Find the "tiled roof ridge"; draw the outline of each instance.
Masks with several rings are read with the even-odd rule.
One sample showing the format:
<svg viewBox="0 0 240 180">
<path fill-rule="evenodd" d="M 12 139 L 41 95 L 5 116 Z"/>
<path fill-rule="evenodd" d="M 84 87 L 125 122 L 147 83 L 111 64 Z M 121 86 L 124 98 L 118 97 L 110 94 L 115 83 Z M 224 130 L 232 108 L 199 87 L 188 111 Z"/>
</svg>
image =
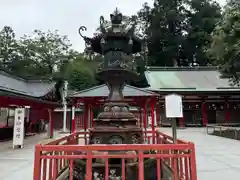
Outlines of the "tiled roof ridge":
<svg viewBox="0 0 240 180">
<path fill-rule="evenodd" d="M 205 70 L 212 71 L 216 71 L 218 68 L 215 66 L 206 66 L 190 67 L 186 66 L 180 67 L 171 67 L 155 66 L 147 66 L 146 69 L 146 71 L 161 71 L 159 70 L 164 71 L 207 71 Z"/>
<path fill-rule="evenodd" d="M 72 96 L 88 92 L 90 92 L 96 89 L 104 87 L 108 87 L 107 86 L 106 84 L 102 84 L 100 85 L 94 86 L 90 88 L 79 91 L 74 91 L 76 92 L 69 93 L 69 97 L 73 97 Z M 127 87 L 141 92 L 150 94 L 152 96 L 158 96 L 160 95 L 156 93 L 147 89 L 140 88 L 126 84 L 125 87 Z"/>
<path fill-rule="evenodd" d="M 25 78 L 20 76 L 18 76 L 12 72 L 9 71 L 9 70 L 2 68 L 0 68 L 0 74 L 6 76 L 7 76 L 14 79 L 25 82 L 26 83 L 49 83 L 53 82 L 49 79 L 44 78 L 38 79 Z"/>
<path fill-rule="evenodd" d="M 106 84 L 100 84 L 102 85 L 93 86 L 93 87 L 82 90 L 73 92 L 71 95 L 80 94 L 84 93 L 85 92 L 91 91 L 102 87 L 106 86 Z"/>
<path fill-rule="evenodd" d="M 22 81 L 27 81 L 27 79 L 21 77 L 16 75 L 8 70 L 3 68 L 0 68 L 0 74 L 6 76 L 16 79 Z"/>
<path fill-rule="evenodd" d="M 140 88 L 126 84 L 127 87 L 137 90 L 142 91 L 142 92 L 151 94 L 157 96 L 158 96 L 160 95 L 152 91 L 146 89 Z"/>
</svg>

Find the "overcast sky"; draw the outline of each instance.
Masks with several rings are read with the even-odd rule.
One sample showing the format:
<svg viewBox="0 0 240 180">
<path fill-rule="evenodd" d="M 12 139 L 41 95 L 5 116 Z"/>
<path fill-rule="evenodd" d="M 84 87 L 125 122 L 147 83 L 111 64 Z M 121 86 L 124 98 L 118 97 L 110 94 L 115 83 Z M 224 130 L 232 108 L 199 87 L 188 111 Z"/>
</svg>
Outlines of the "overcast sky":
<svg viewBox="0 0 240 180">
<path fill-rule="evenodd" d="M 77 33 L 78 29 L 81 25 L 85 25 L 88 29 L 87 33 L 84 33 L 88 36 L 91 36 L 96 28 L 99 24 L 99 19 L 100 15 L 104 15 L 107 18 L 109 18 L 109 13 L 113 12 L 113 11 L 117 6 L 122 13 L 127 15 L 134 14 L 138 10 L 139 10 L 144 2 L 149 2 L 147 3 L 152 4 L 153 0 L 102 0 L 104 1 L 96 0 L 0 0 L 0 28 L 6 25 L 12 26 L 16 33 L 18 37 L 23 35 L 31 33 L 35 29 L 40 29 L 45 31 L 49 29 L 52 30 L 59 30 L 61 35 L 67 35 L 71 41 L 73 45 L 74 49 L 82 51 L 84 47 L 84 42 Z M 223 5 L 226 0 L 216 0 Z"/>
</svg>

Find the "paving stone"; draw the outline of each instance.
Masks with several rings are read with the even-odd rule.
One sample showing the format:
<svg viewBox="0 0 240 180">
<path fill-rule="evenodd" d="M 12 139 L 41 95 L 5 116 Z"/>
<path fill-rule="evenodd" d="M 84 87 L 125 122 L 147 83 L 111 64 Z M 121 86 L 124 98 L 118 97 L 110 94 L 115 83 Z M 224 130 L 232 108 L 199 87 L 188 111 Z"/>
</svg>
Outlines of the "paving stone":
<svg viewBox="0 0 240 180">
<path fill-rule="evenodd" d="M 211 179 L 224 180 L 228 179 L 235 180 L 239 180 L 240 174 L 240 142 L 235 140 L 214 136 L 206 134 L 204 128 L 189 128 L 182 130 L 177 130 L 177 136 L 182 139 L 189 141 L 195 142 L 196 154 L 197 164 L 198 180 L 213 180 Z M 161 128 L 160 130 L 165 133 L 171 135 L 171 128 Z"/>
</svg>

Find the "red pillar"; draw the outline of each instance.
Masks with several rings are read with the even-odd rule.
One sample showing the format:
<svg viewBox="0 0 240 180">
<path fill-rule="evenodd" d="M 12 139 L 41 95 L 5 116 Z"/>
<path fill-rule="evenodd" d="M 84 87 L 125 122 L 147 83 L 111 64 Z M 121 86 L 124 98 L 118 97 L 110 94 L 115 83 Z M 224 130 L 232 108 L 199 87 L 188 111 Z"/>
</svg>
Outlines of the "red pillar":
<svg viewBox="0 0 240 180">
<path fill-rule="evenodd" d="M 158 104 L 156 106 L 156 115 L 157 127 L 160 127 L 161 126 L 161 122 L 159 121 L 161 121 L 160 110 L 160 102 L 158 102 Z"/>
<path fill-rule="evenodd" d="M 143 125 L 146 132 L 147 126 L 147 105 L 145 105 L 143 111 L 144 109 L 144 116 L 143 119 L 144 117 L 143 121 Z"/>
<path fill-rule="evenodd" d="M 225 102 L 225 107 L 224 105 L 225 109 L 225 123 L 230 123 L 231 117 L 231 112 L 229 106 L 228 99 L 226 99 Z"/>
<path fill-rule="evenodd" d="M 141 128 L 142 128 L 143 119 L 142 116 L 142 108 L 139 108 L 139 122 L 138 122 Z"/>
<path fill-rule="evenodd" d="M 87 129 L 87 125 L 89 117 L 89 108 L 88 104 L 85 104 L 84 107 L 84 119 L 83 121 L 84 131 L 88 130 Z"/>
<path fill-rule="evenodd" d="M 153 142 L 151 143 L 155 144 L 155 112 L 154 114 L 155 110 L 155 106 L 156 102 L 157 101 L 153 100 L 151 102 L 151 112 L 152 126 L 152 134 Z"/>
<path fill-rule="evenodd" d="M 92 116 L 91 111 L 91 105 L 89 105 L 88 108 L 88 117 L 86 125 L 86 129 L 90 128 L 91 126 L 92 117 L 91 114 Z"/>
<path fill-rule="evenodd" d="M 92 126 L 92 107 L 93 106 L 89 105 L 89 110 L 88 114 L 89 112 L 89 117 L 88 128 L 91 128 Z"/>
<path fill-rule="evenodd" d="M 91 127 L 94 127 L 94 117 L 93 106 L 91 109 Z"/>
<path fill-rule="evenodd" d="M 202 120 L 203 126 L 206 126 L 208 123 L 207 110 L 207 106 L 205 101 L 203 101 L 202 104 Z"/>
<path fill-rule="evenodd" d="M 72 126 L 71 124 L 72 128 L 71 127 L 72 132 L 70 133 L 75 133 L 76 132 L 76 128 L 75 115 L 75 108 L 76 107 L 72 106 Z"/>
<path fill-rule="evenodd" d="M 180 118 L 179 119 L 179 126 L 181 127 L 185 127 L 184 120 L 184 116 Z"/>
<path fill-rule="evenodd" d="M 53 124 L 52 113 L 52 109 L 48 109 L 49 123 L 49 129 L 50 127 L 49 132 L 49 137 L 52 138 L 53 138 L 53 132 L 54 134 L 53 129 Z"/>
<path fill-rule="evenodd" d="M 144 134 L 144 138 L 146 142 L 147 139 L 147 132 L 146 134 L 147 128 L 147 103 L 146 103 L 143 109 L 143 114 L 144 112 L 143 116 L 143 120 Z"/>
</svg>

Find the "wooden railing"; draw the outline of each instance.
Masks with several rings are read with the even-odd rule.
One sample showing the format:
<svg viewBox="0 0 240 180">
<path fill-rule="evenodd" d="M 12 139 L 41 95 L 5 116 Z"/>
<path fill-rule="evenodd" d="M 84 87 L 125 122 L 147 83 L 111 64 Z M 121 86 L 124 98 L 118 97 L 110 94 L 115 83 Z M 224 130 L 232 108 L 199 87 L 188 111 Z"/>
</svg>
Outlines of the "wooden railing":
<svg viewBox="0 0 240 180">
<path fill-rule="evenodd" d="M 231 129 L 235 130 L 239 130 L 240 128 L 240 123 L 219 123 L 217 124 L 207 124 L 206 127 L 206 133 L 209 134 L 213 133 L 215 131 L 219 131 L 221 132 L 225 130 Z"/>
<path fill-rule="evenodd" d="M 74 168 L 74 160 L 78 159 L 82 159 L 86 160 L 86 180 L 92 180 L 92 170 L 93 160 L 98 158 L 105 159 L 105 172 L 109 172 L 109 166 L 108 159 L 113 158 L 120 158 L 122 163 L 121 164 L 122 168 L 121 179 L 126 179 L 125 167 L 127 166 L 126 160 L 131 159 L 137 161 L 138 171 L 138 180 L 144 180 L 144 169 L 144 163 L 147 158 L 156 159 L 156 175 L 158 180 L 163 180 L 161 169 L 163 165 L 167 165 L 172 174 L 173 180 L 197 180 L 196 169 L 195 149 L 193 143 L 183 141 L 178 139 L 176 144 L 173 144 L 173 138 L 167 135 L 157 131 L 156 132 L 146 131 L 144 139 L 149 142 L 153 142 L 153 138 L 155 138 L 155 144 L 139 144 L 117 145 L 83 145 L 88 143 L 88 134 L 85 132 L 78 132 L 43 145 L 36 145 L 35 149 L 34 180 L 55 180 L 61 176 L 66 169 L 70 175 L 67 179 L 72 180 L 72 176 Z M 124 153 L 116 154 L 108 154 L 109 151 L 122 151 L 137 152 L 128 154 Z M 105 173 L 105 180 L 110 180 L 108 173 Z M 106 153 L 97 154 L 93 152 L 104 152 Z M 148 151 L 153 153 L 143 153 Z"/>
<path fill-rule="evenodd" d="M 240 140 L 240 124 L 238 123 L 225 123 L 221 124 L 208 124 L 206 127 L 206 133 L 210 135 L 214 135 L 223 137 L 228 138 L 239 140 Z"/>
</svg>

